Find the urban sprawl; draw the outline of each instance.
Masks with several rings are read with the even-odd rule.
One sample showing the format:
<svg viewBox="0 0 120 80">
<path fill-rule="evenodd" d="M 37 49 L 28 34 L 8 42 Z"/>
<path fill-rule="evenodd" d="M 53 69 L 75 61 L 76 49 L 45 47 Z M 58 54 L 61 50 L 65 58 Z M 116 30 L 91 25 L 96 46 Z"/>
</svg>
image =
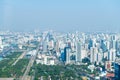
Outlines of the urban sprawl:
<svg viewBox="0 0 120 80">
<path fill-rule="evenodd" d="M 0 31 L 0 80 L 6 80 L 4 79 L 13 80 L 120 80 L 120 34 L 118 33 L 84 33 L 76 31 L 77 32 L 71 33 L 60 33 L 50 30 L 49 31 L 45 31 L 41 32 L 37 31 L 31 32 L 18 32 L 4 31 Z"/>
</svg>

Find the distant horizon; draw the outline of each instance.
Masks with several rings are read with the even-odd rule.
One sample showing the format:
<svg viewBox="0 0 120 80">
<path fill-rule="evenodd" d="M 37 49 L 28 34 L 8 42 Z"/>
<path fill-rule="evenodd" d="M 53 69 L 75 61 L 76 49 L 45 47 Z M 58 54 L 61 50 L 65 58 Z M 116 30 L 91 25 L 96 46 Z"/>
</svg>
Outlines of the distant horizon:
<svg viewBox="0 0 120 80">
<path fill-rule="evenodd" d="M 47 30 L 52 29 L 56 31 L 63 32 L 73 32 L 77 30 L 81 32 L 120 32 L 120 21 L 120 0 L 114 0 L 116 1 L 110 0 L 102 0 L 98 1 L 94 0 L 74 0 L 76 1 L 70 0 L 62 0 L 58 1 L 54 0 L 46 1 L 35 0 L 37 1 L 27 0 L 22 0 L 16 1 L 4 0 L 0 0 L 0 30 L 7 30 L 21 32 L 27 32 L 35 30 L 33 29 Z"/>
<path fill-rule="evenodd" d="M 100 34 L 98 33 L 106 33 L 111 34 L 120 33 L 120 30 L 119 32 L 117 31 L 114 32 L 110 31 L 106 30 L 108 31 L 96 31 L 92 32 L 92 31 L 89 32 L 76 30 L 70 31 L 59 31 L 51 29 L 47 29 L 41 30 L 39 29 L 36 31 L 36 29 L 35 29 L 28 31 L 21 31 L 7 30 L 1 30 L 0 28 L 0 32 L 24 32 L 22 33 L 26 32 L 25 33 L 30 32 L 34 33 L 32 32 L 43 32 L 49 31 L 47 32 L 51 31 L 61 33 L 76 33 L 74 32 L 85 33 L 96 34 L 96 33 Z"/>
</svg>

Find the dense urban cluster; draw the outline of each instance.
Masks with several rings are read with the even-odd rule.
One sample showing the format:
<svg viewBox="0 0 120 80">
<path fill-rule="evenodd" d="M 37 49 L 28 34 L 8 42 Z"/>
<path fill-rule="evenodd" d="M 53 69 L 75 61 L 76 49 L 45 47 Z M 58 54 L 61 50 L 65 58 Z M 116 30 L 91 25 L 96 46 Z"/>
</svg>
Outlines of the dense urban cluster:
<svg viewBox="0 0 120 80">
<path fill-rule="evenodd" d="M 19 78 L 23 80 L 29 79 L 38 80 L 88 80 L 86 79 L 93 80 L 119 80 L 120 78 L 120 34 L 118 33 L 82 33 L 77 31 L 73 33 L 60 33 L 50 30 L 51 31 L 38 32 L 40 31 L 30 32 L 12 32 L 8 31 L 0 32 L 0 69 L 2 73 L 0 73 L 0 77 L 3 78 L 7 78 L 11 77 L 14 79 Z M 13 70 L 13 67 L 15 71 L 11 71 L 14 73 L 10 73 L 10 71 Z M 17 70 L 18 66 L 20 68 Z"/>
</svg>

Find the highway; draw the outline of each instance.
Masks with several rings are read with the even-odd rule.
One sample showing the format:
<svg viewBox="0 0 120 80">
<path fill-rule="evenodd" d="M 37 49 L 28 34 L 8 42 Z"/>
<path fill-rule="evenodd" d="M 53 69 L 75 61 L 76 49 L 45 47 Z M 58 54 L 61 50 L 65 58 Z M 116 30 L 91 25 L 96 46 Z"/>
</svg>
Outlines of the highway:
<svg viewBox="0 0 120 80">
<path fill-rule="evenodd" d="M 27 67 L 25 72 L 22 77 L 21 80 L 31 80 L 28 78 L 28 74 L 29 72 L 31 67 L 32 67 L 37 55 L 39 51 L 39 49 L 37 49 L 36 54 L 33 56 L 31 56 L 30 60 Z"/>
<path fill-rule="evenodd" d="M 22 53 L 12 65 L 12 66 L 16 64 L 19 60 L 23 58 L 27 52 L 28 51 L 26 51 Z"/>
<path fill-rule="evenodd" d="M 12 48 L 10 47 L 6 49 L 1 52 L 0 51 L 0 56 L 3 57 L 5 57 L 10 51 L 11 53 Z"/>
<path fill-rule="evenodd" d="M 29 74 L 30 69 L 32 66 L 34 62 L 35 58 L 35 56 L 32 56 L 29 62 L 25 72 L 21 80 L 28 80 L 28 72 Z"/>
</svg>

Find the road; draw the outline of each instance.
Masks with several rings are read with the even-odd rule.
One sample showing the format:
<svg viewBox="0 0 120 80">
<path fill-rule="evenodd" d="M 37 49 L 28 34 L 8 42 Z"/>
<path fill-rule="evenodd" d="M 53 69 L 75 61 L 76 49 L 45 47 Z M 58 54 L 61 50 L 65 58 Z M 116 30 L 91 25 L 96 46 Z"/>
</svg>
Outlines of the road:
<svg viewBox="0 0 120 80">
<path fill-rule="evenodd" d="M 6 49 L 1 52 L 0 51 L 0 56 L 3 57 L 5 57 L 10 51 L 11 53 L 12 48 L 10 47 Z"/>
<path fill-rule="evenodd" d="M 21 80 L 30 80 L 28 78 L 28 74 L 30 70 L 31 66 L 32 67 L 37 55 L 39 51 L 37 48 L 36 54 L 33 56 L 31 56 L 30 60 L 26 69 L 25 74 L 24 72 L 23 76 Z"/>
<path fill-rule="evenodd" d="M 28 51 L 26 51 L 22 53 L 12 65 L 12 66 L 16 64 L 19 60 L 23 58 L 27 52 Z"/>
<path fill-rule="evenodd" d="M 28 78 L 28 74 L 30 70 L 30 69 L 32 66 L 34 62 L 35 58 L 35 56 L 32 56 L 29 62 L 25 72 L 21 80 L 27 80 Z"/>
</svg>

